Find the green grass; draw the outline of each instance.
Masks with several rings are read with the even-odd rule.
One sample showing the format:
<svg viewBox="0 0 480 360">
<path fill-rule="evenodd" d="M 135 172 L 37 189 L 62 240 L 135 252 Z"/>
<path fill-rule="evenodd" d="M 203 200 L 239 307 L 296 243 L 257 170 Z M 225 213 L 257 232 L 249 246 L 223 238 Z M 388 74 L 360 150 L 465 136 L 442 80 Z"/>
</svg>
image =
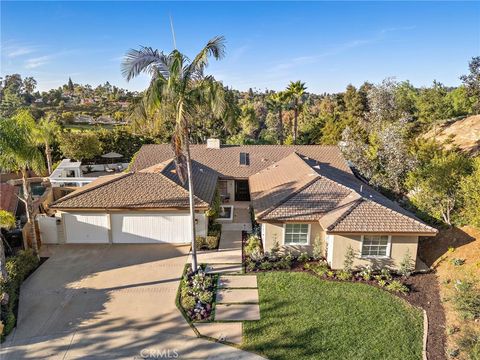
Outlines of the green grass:
<svg viewBox="0 0 480 360">
<path fill-rule="evenodd" d="M 269 272 L 258 274 L 261 317 L 259 321 L 244 322 L 244 349 L 258 353 L 270 359 L 388 359 L 417 360 L 422 358 L 422 345 L 423 319 L 421 311 L 410 306 L 402 300 L 380 289 L 360 283 L 334 282 L 321 280 L 307 273 L 283 272 Z"/>
</svg>

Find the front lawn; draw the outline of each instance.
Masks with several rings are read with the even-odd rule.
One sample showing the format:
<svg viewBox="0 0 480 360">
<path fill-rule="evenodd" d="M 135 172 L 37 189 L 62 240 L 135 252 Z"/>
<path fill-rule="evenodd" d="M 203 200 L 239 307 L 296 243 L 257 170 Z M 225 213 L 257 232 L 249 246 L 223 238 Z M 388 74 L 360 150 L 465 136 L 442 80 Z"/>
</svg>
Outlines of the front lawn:
<svg viewBox="0 0 480 360">
<path fill-rule="evenodd" d="M 270 359 L 383 359 L 422 359 L 423 317 L 421 311 L 413 308 L 400 299 L 380 289 L 360 283 L 325 281 L 307 273 L 295 272 L 269 272 L 257 274 L 260 300 L 261 320 L 244 323 L 244 349 L 258 353 Z"/>
</svg>

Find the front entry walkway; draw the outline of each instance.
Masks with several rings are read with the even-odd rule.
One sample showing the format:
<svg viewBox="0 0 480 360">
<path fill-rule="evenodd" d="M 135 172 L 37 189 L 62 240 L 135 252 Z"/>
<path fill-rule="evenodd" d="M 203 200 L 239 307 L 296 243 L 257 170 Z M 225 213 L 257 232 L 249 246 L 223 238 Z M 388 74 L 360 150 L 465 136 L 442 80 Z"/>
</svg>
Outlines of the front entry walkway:
<svg viewBox="0 0 480 360">
<path fill-rule="evenodd" d="M 224 341 L 240 344 L 243 338 L 243 327 L 241 321 L 256 320 L 260 319 L 260 314 L 257 284 L 255 275 L 243 275 L 242 258 L 242 231 L 251 231 L 250 214 L 248 208 L 234 207 L 233 222 L 222 222 L 222 232 L 218 251 L 203 251 L 198 253 L 197 257 L 199 263 L 207 264 L 207 273 L 220 273 L 217 294 L 214 320 L 219 322 L 198 323 L 194 325 L 201 335 Z"/>
</svg>

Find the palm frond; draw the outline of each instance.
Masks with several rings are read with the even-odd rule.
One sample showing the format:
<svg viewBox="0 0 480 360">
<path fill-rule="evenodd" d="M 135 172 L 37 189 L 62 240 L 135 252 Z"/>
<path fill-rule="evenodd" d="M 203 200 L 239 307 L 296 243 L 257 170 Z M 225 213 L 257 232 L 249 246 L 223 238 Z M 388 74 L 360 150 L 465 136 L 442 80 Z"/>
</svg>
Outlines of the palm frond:
<svg viewBox="0 0 480 360">
<path fill-rule="evenodd" d="M 157 76 L 161 73 L 163 77 L 168 77 L 167 57 L 164 53 L 150 47 L 142 47 L 138 50 L 132 49 L 127 52 L 121 66 L 122 76 L 128 81 L 142 73 L 146 73 L 153 77 Z"/>
<path fill-rule="evenodd" d="M 187 71 L 191 76 L 195 76 L 198 74 L 203 74 L 204 69 L 208 66 L 208 62 L 209 58 L 213 56 L 214 59 L 219 60 L 223 58 L 225 54 L 225 38 L 222 36 L 217 36 L 208 41 L 208 42 L 204 48 L 198 53 L 192 62 L 189 66 Z"/>
</svg>

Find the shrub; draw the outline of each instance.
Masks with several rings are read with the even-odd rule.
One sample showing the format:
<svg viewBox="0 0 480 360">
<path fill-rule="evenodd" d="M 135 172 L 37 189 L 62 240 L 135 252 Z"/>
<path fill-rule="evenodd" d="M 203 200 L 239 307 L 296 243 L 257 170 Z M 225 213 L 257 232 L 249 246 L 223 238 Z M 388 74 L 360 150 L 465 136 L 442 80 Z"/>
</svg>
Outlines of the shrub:
<svg viewBox="0 0 480 360">
<path fill-rule="evenodd" d="M 208 231 L 208 235 L 215 236 L 215 235 L 220 236 L 221 234 L 222 225 L 219 223 L 214 222 L 210 222 L 209 225 Z"/>
<path fill-rule="evenodd" d="M 386 289 L 389 291 L 396 292 L 404 294 L 408 293 L 409 291 L 408 287 L 403 284 L 400 281 L 396 280 L 392 280 L 387 286 L 386 284 Z"/>
<path fill-rule="evenodd" d="M 278 259 L 280 250 L 280 248 L 279 244 L 277 240 L 275 240 L 271 249 L 270 250 L 269 255 L 270 259 L 274 260 Z"/>
<path fill-rule="evenodd" d="M 372 276 L 372 269 L 370 265 L 368 265 L 360 272 L 360 276 L 361 276 L 363 280 L 367 281 L 371 280 Z"/>
<path fill-rule="evenodd" d="M 306 252 L 302 252 L 299 256 L 297 260 L 302 263 L 303 263 L 307 262 L 310 258 L 309 254 Z"/>
<path fill-rule="evenodd" d="M 206 304 L 210 304 L 212 302 L 213 298 L 213 294 L 212 292 L 207 290 L 199 293 L 198 297 L 200 301 Z"/>
<path fill-rule="evenodd" d="M 351 272 L 350 272 L 343 270 L 338 273 L 337 274 L 337 278 L 343 281 L 351 280 L 352 276 Z"/>
<path fill-rule="evenodd" d="M 18 298 L 21 285 L 28 275 L 34 271 L 39 266 L 39 260 L 30 249 L 24 251 L 20 251 L 16 256 L 9 258 L 6 262 L 5 266 L 8 276 L 8 280 L 0 282 L 0 294 L 6 293 L 8 296 L 8 303 L 1 306 L 1 318 L 2 320 L 6 319 L 4 323 L 3 333 L 1 335 L 2 341 L 5 336 L 9 334 L 15 325 L 16 319 L 14 311 L 17 305 Z"/>
<path fill-rule="evenodd" d="M 458 281 L 455 287 L 456 291 L 454 298 L 454 302 L 456 309 L 460 312 L 463 317 L 470 319 L 475 319 L 480 318 L 480 292 L 477 283 L 470 281 Z"/>
<path fill-rule="evenodd" d="M 307 270 L 309 270 L 313 272 L 319 276 L 323 276 L 326 275 L 329 270 L 327 265 L 324 263 L 320 263 L 314 264 L 308 263 L 304 265 L 304 269 Z"/>
<path fill-rule="evenodd" d="M 184 309 L 188 311 L 190 311 L 194 309 L 196 305 L 196 301 L 194 296 L 190 295 L 185 295 L 187 296 L 182 296 L 181 300 L 181 304 Z"/>
<path fill-rule="evenodd" d="M 458 258 L 454 258 L 450 260 L 450 263 L 455 266 L 461 266 L 465 264 L 465 259 Z"/>
<path fill-rule="evenodd" d="M 251 259 L 247 259 L 246 262 L 246 271 L 249 271 L 250 272 L 255 270 L 256 266 L 256 262 L 252 261 Z"/>
<path fill-rule="evenodd" d="M 343 270 L 346 272 L 351 274 L 351 273 L 353 269 L 353 264 L 355 256 L 355 253 L 350 244 L 347 248 L 344 259 L 343 266 Z"/>
<path fill-rule="evenodd" d="M 386 280 L 384 280 L 380 278 L 378 281 L 378 285 L 381 287 L 385 287 L 387 284 Z"/>
<path fill-rule="evenodd" d="M 393 278 L 392 277 L 390 270 L 387 268 L 382 268 L 380 272 L 380 274 L 385 280 L 389 281 Z"/>
<path fill-rule="evenodd" d="M 219 237 L 217 236 L 208 235 L 205 239 L 205 245 L 208 249 L 212 250 L 217 248 L 218 246 L 219 241 Z"/>
<path fill-rule="evenodd" d="M 316 260 L 320 260 L 323 256 L 323 242 L 321 237 L 319 236 L 321 235 L 317 235 L 314 240 L 313 249 L 313 258 Z"/>
<path fill-rule="evenodd" d="M 273 264 L 267 260 L 266 260 L 262 262 L 259 267 L 260 270 L 265 270 L 263 271 L 271 270 L 273 268 Z"/>
<path fill-rule="evenodd" d="M 196 250 L 200 250 L 204 247 L 205 243 L 205 237 L 200 236 L 196 236 L 195 241 L 195 248 Z"/>
<path fill-rule="evenodd" d="M 331 270 L 330 270 L 328 271 L 327 271 L 326 275 L 328 276 L 326 277 L 333 278 L 335 277 L 335 272 Z"/>
<path fill-rule="evenodd" d="M 403 257 L 399 267 L 399 274 L 403 276 L 403 277 L 407 277 L 411 275 L 411 274 L 414 269 L 414 263 L 411 255 L 409 250 L 407 248 L 407 250 Z"/>
<path fill-rule="evenodd" d="M 260 238 L 256 235 L 251 234 L 248 238 L 244 249 L 247 256 L 252 256 L 255 258 L 261 255 L 261 243 Z"/>
</svg>

